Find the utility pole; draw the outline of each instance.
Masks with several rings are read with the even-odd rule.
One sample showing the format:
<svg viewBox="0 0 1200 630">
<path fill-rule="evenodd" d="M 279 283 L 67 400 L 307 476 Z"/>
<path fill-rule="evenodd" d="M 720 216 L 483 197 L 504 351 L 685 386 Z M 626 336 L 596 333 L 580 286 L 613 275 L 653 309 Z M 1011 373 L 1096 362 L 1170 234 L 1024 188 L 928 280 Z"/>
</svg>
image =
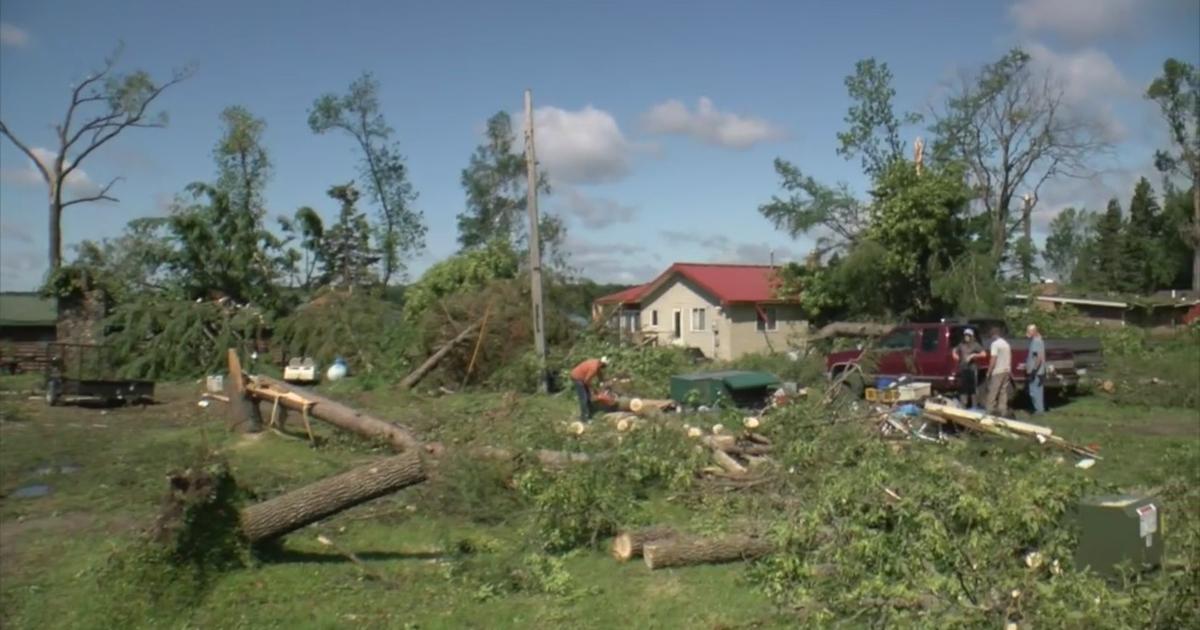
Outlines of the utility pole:
<svg viewBox="0 0 1200 630">
<path fill-rule="evenodd" d="M 526 89 L 524 94 L 525 104 L 525 154 L 527 170 L 527 207 L 529 219 L 529 246 L 532 308 L 533 314 L 533 330 L 535 342 L 535 351 L 538 358 L 540 374 L 539 383 L 539 391 L 544 393 L 548 391 L 548 373 L 546 367 L 546 348 L 544 326 L 544 306 L 542 290 L 540 242 L 538 207 L 537 203 L 538 177 L 535 148 L 531 90 Z"/>
<path fill-rule="evenodd" d="M 1021 262 L 1023 279 L 1026 284 L 1032 282 L 1033 253 L 1032 229 L 1031 227 L 1032 217 L 1031 217 L 1034 200 L 1031 194 L 1026 193 L 1023 197 L 1023 227 L 1024 247 L 1021 252 L 1022 257 Z"/>
</svg>

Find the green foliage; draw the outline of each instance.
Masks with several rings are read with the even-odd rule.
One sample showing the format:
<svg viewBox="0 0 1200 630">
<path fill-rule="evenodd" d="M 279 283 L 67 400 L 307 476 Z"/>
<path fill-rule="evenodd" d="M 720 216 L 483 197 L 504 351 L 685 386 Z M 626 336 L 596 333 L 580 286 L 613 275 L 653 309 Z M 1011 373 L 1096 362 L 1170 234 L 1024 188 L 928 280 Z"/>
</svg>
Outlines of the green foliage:
<svg viewBox="0 0 1200 630">
<path fill-rule="evenodd" d="M 164 620 L 185 613 L 188 608 L 198 604 L 216 579 L 226 572 L 247 566 L 251 563 L 250 546 L 240 533 L 239 510 L 246 498 L 224 462 L 201 460 L 196 466 L 173 476 L 173 487 L 150 536 L 116 549 L 95 576 L 107 605 L 101 608 L 108 624 L 127 626 L 150 619 Z"/>
<path fill-rule="evenodd" d="M 1097 267 L 1102 289 L 1109 291 L 1121 291 L 1125 274 L 1125 262 L 1123 258 L 1123 229 L 1124 225 L 1120 203 L 1115 197 L 1109 201 L 1106 211 L 1100 218 L 1097 225 L 1096 234 Z"/>
<path fill-rule="evenodd" d="M 380 378 L 397 377 L 407 372 L 411 365 L 408 354 L 413 346 L 413 331 L 404 323 L 400 308 L 368 291 L 341 291 L 331 290 L 319 294 L 310 301 L 277 322 L 273 337 L 287 356 L 311 356 L 321 365 L 328 365 L 338 356 L 343 357 L 356 374 Z"/>
<path fill-rule="evenodd" d="M 518 269 L 517 256 L 509 244 L 502 241 L 495 241 L 485 247 L 464 252 L 434 264 L 405 292 L 404 318 L 411 323 L 415 323 L 440 300 L 449 295 L 476 290 L 494 280 L 516 277 Z"/>
<path fill-rule="evenodd" d="M 511 487 L 515 470 L 511 462 L 493 461 L 465 454 L 456 454 L 439 463 L 439 504 L 444 513 L 462 517 L 477 523 L 493 525 L 505 522 L 517 515 L 521 507 L 519 496 L 512 492 Z"/>
<path fill-rule="evenodd" d="M 694 364 L 684 349 L 669 346 L 661 347 L 656 346 L 636 347 L 619 344 L 594 336 L 584 336 L 562 358 L 560 364 L 560 383 L 569 383 L 569 370 L 585 359 L 608 356 L 610 364 L 605 373 L 605 378 L 627 377 L 637 384 L 639 396 L 661 398 L 669 394 L 669 380 L 672 375 L 694 371 Z"/>
<path fill-rule="evenodd" d="M 501 111 L 489 118 L 483 144 L 478 146 L 467 167 L 461 172 L 461 183 L 466 193 L 467 209 L 457 216 L 459 242 L 464 250 L 485 246 L 495 239 L 506 241 L 516 250 L 524 249 L 528 234 L 525 215 L 527 205 L 527 176 L 524 156 L 517 149 L 511 118 L 507 112 Z M 538 188 L 540 192 L 550 193 L 547 175 L 539 171 Z M 543 233 L 543 245 L 552 245 L 546 239 Z"/>
<path fill-rule="evenodd" d="M 248 110 L 240 106 L 231 106 L 223 110 L 220 116 L 224 127 L 224 133 L 213 152 L 218 169 L 218 176 L 215 186 L 229 196 L 230 206 L 238 212 L 261 219 L 265 213 L 263 194 L 265 186 L 271 175 L 271 163 L 262 138 L 267 123 L 262 119 L 254 117 Z"/>
<path fill-rule="evenodd" d="M 892 86 L 892 74 L 886 62 L 878 62 L 874 57 L 857 61 L 854 74 L 846 77 L 844 82 L 852 104 L 845 117 L 848 130 L 838 133 L 839 144 L 838 154 L 846 158 L 861 154 L 863 170 L 869 175 L 875 176 L 883 172 L 894 162 L 904 158 L 904 144 L 900 137 L 901 125 L 920 123 L 921 116 L 912 112 L 897 116 L 892 105 L 896 92 Z"/>
<path fill-rule="evenodd" d="M 1192 177 L 1192 185 L 1200 185 L 1198 178 L 1200 171 L 1200 69 L 1180 59 L 1170 58 L 1164 62 L 1162 74 L 1153 81 L 1147 89 L 1146 98 L 1156 102 L 1167 125 L 1176 155 L 1162 149 L 1156 153 L 1156 167 L 1164 173 L 1175 173 Z"/>
<path fill-rule="evenodd" d="M 1175 269 L 1170 267 L 1168 239 L 1175 240 L 1178 235 L 1166 233 L 1162 212 L 1149 181 L 1143 177 L 1137 183 L 1129 208 L 1129 216 L 1122 242 L 1124 271 L 1122 289 L 1129 292 L 1148 293 L 1166 285 L 1175 275 Z"/>
<path fill-rule="evenodd" d="M 896 159 L 876 177 L 872 193 L 875 200 L 871 210 L 871 224 L 867 231 L 867 236 L 884 250 L 882 265 L 876 269 L 878 280 L 875 286 L 889 296 L 889 311 L 908 316 L 933 314 L 936 310 L 929 278 L 929 269 L 947 265 L 965 250 L 967 237 L 963 215 L 971 195 L 965 184 L 962 170 L 955 165 L 926 169 L 919 175 L 911 162 Z"/>
<path fill-rule="evenodd" d="M 393 132 L 382 115 L 379 98 L 380 84 L 370 73 L 365 73 L 352 82 L 344 96 L 328 93 L 317 98 L 309 112 L 308 124 L 314 133 L 323 134 L 336 129 L 353 137 L 362 155 L 360 173 L 370 199 L 378 205 L 377 223 L 374 227 L 375 247 L 382 255 L 382 283 L 387 285 L 393 276 L 404 271 L 406 259 L 414 255 L 423 247 L 427 227 L 422 213 L 412 207 L 417 195 L 409 180 L 404 157 L 391 139 Z"/>
<path fill-rule="evenodd" d="M 943 304 L 946 312 L 964 315 L 985 315 L 1002 313 L 1005 301 L 1004 285 L 995 272 L 997 262 L 990 254 L 972 251 L 968 251 L 944 268 L 935 267 L 931 269 L 931 292 L 936 299 Z"/>
<path fill-rule="evenodd" d="M 781 187 L 789 196 L 785 197 L 773 196 L 771 201 L 759 207 L 759 212 L 779 229 L 795 238 L 817 228 L 822 228 L 833 235 L 833 239 L 825 235 L 818 237 L 818 247 L 823 250 L 845 246 L 856 241 L 868 222 L 868 209 L 857 199 L 846 184 L 830 187 L 805 174 L 796 166 L 780 158 L 775 158 L 774 167 L 781 180 Z"/>
<path fill-rule="evenodd" d="M 1090 252 L 1085 250 L 1092 244 L 1094 216 L 1085 210 L 1079 210 L 1069 207 L 1058 213 L 1050 223 L 1050 231 L 1045 240 L 1043 255 L 1049 270 L 1061 283 L 1075 282 L 1080 273 L 1091 269 Z"/>
<path fill-rule="evenodd" d="M 794 382 L 801 385 L 822 383 L 825 379 L 825 365 L 823 356 L 819 354 L 810 354 L 794 359 L 786 354 L 779 353 L 773 354 L 760 354 L 755 353 L 744 355 L 726 364 L 731 369 L 758 371 L 764 371 L 775 375 L 785 382 Z"/>
<path fill-rule="evenodd" d="M 360 287 L 372 284 L 376 279 L 370 268 L 379 259 L 370 241 L 370 227 L 365 215 L 355 208 L 359 195 L 352 182 L 344 185 L 333 186 L 327 191 L 330 197 L 340 202 L 339 219 L 324 234 L 320 242 L 320 259 L 323 265 L 322 283 L 338 287 Z"/>
<path fill-rule="evenodd" d="M 123 377 L 158 379 L 190 377 L 221 370 L 226 362 L 225 353 L 227 348 L 247 349 L 252 347 L 266 321 L 262 312 L 252 307 L 239 308 L 228 302 L 179 300 L 148 295 L 142 299 L 117 304 L 105 322 L 105 327 L 113 331 L 105 338 L 112 349 L 115 363 L 120 366 L 119 372 Z"/>
<path fill-rule="evenodd" d="M 987 470 L 958 463 L 950 453 L 907 448 L 895 455 L 875 437 L 831 439 L 792 464 L 803 468 L 812 491 L 803 499 L 803 508 L 781 520 L 775 530 L 783 551 L 755 567 L 752 576 L 777 604 L 799 610 L 804 623 L 823 624 L 838 619 L 856 619 L 865 624 L 881 619 L 908 626 L 934 612 L 944 625 L 996 625 L 1006 619 L 1010 591 L 1017 588 L 1036 601 L 1033 589 L 1040 579 L 1021 564 L 1021 555 L 1035 549 L 1050 563 L 1070 564 L 1071 530 L 1063 526 L 1068 511 L 1092 484 L 1078 471 L 1057 465 L 1040 454 L 1002 454 L 995 469 Z M 885 489 L 901 497 L 890 498 Z"/>
<path fill-rule="evenodd" d="M 636 506 L 631 484 L 601 465 L 582 464 L 571 466 L 562 471 L 550 472 L 534 469 L 522 473 L 517 479 L 518 489 L 533 507 L 533 535 L 547 552 L 562 552 L 582 546 L 595 546 L 605 537 L 613 535 L 621 525 L 628 523 L 634 514 Z"/>
<path fill-rule="evenodd" d="M 887 252 L 879 244 L 865 239 L 850 249 L 845 258 L 832 257 L 827 265 L 789 263 L 780 268 L 779 274 L 781 281 L 780 294 L 798 298 L 810 321 L 818 325 L 830 321 L 868 317 L 886 318 L 891 316 L 887 295 L 875 288 L 879 281 L 877 272 L 883 265 Z"/>
</svg>

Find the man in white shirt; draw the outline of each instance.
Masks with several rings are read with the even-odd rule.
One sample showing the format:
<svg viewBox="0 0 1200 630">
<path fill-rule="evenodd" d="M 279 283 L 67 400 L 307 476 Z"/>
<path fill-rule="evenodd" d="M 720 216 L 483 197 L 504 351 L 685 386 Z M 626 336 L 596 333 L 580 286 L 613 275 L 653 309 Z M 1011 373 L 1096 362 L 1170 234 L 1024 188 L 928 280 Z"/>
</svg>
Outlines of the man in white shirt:
<svg viewBox="0 0 1200 630">
<path fill-rule="evenodd" d="M 990 330 L 989 361 L 987 375 L 986 408 L 989 414 L 1004 416 L 1008 416 L 1008 402 L 1011 390 L 1011 348 L 1007 341 L 1002 338 L 1000 328 L 994 327 Z"/>
</svg>

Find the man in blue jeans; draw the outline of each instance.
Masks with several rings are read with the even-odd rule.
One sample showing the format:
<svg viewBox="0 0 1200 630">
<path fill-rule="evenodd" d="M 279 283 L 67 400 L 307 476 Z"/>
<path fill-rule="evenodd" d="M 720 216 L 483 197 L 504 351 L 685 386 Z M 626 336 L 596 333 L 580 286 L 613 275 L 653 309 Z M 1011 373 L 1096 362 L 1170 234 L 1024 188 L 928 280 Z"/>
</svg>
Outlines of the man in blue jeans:
<svg viewBox="0 0 1200 630">
<path fill-rule="evenodd" d="M 1043 339 L 1035 325 L 1027 325 L 1026 335 L 1030 340 L 1026 362 L 1026 371 L 1028 391 L 1033 407 L 1033 413 L 1037 415 L 1045 412 L 1044 397 L 1044 386 L 1047 367 L 1045 357 L 1045 347 Z"/>
<path fill-rule="evenodd" d="M 603 370 L 608 364 L 608 357 L 602 357 L 598 359 L 587 359 L 575 366 L 570 373 L 580 406 L 580 421 L 589 422 L 591 417 L 592 385 L 602 379 Z"/>
</svg>

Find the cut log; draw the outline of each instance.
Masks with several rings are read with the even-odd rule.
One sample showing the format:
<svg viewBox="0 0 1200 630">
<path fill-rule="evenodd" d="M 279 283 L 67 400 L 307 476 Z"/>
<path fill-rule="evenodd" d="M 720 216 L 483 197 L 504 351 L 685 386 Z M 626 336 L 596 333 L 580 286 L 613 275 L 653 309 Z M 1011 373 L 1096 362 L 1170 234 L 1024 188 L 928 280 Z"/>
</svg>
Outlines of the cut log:
<svg viewBox="0 0 1200 630">
<path fill-rule="evenodd" d="M 925 410 L 947 417 L 953 420 L 960 419 L 970 420 L 986 426 L 995 426 L 1015 432 L 1028 435 L 1037 435 L 1048 436 L 1052 435 L 1052 429 L 1039 425 L 1009 419 L 932 402 L 925 402 Z"/>
<path fill-rule="evenodd" d="M 634 398 L 629 401 L 630 412 L 639 413 L 665 410 L 675 405 L 674 400 L 645 399 L 639 398 Z"/>
<path fill-rule="evenodd" d="M 563 469 L 570 465 L 583 464 L 592 461 L 594 457 L 587 453 L 559 451 L 544 449 L 528 452 L 516 451 L 498 447 L 485 446 L 474 448 L 470 450 L 471 455 L 478 458 L 505 461 L 512 461 L 527 455 L 535 459 L 544 468 L 550 470 L 558 470 Z M 602 453 L 594 458 L 601 458 L 605 455 Z"/>
<path fill-rule="evenodd" d="M 240 516 L 242 532 L 251 543 L 276 538 L 337 513 L 379 497 L 424 481 L 426 476 L 419 453 L 411 451 L 376 462 L 317 482 L 244 509 Z"/>
<path fill-rule="evenodd" d="M 772 445 L 771 440 L 759 434 L 747 431 L 743 435 L 744 438 L 762 445 L 768 446 Z"/>
<path fill-rule="evenodd" d="M 716 539 L 678 538 L 658 540 L 645 545 L 643 551 L 643 556 L 647 567 L 652 570 L 665 568 L 703 564 L 713 564 L 753 559 L 772 553 L 775 549 L 775 544 L 764 538 L 741 535 L 734 535 Z"/>
<path fill-rule="evenodd" d="M 279 397 L 279 406 L 296 411 L 304 412 L 307 404 L 307 414 L 342 429 L 372 440 L 378 440 L 388 443 L 395 451 L 416 450 L 422 448 L 421 441 L 415 437 L 411 431 L 397 424 L 363 413 L 303 388 L 297 387 L 269 377 L 260 375 L 254 377 L 254 386 L 246 389 L 253 396 L 262 391 L 265 384 L 272 391 L 281 391 L 290 393 L 295 395 Z"/>
<path fill-rule="evenodd" d="M 712 453 L 714 462 L 730 473 L 738 475 L 747 473 L 747 468 L 741 464 L 726 452 L 718 449 L 713 449 Z"/>
<path fill-rule="evenodd" d="M 424 362 L 403 379 L 399 385 L 402 390 L 410 389 L 419 383 L 429 371 L 435 368 L 440 361 L 458 344 L 469 338 L 474 331 L 482 326 L 483 319 L 469 326 L 440 348 Z"/>
<path fill-rule="evenodd" d="M 646 528 L 621 532 L 614 538 L 611 549 L 612 556 L 619 561 L 624 562 L 642 556 L 645 545 L 650 543 L 675 537 L 677 533 L 674 529 L 663 526 L 656 526 Z"/>
</svg>

